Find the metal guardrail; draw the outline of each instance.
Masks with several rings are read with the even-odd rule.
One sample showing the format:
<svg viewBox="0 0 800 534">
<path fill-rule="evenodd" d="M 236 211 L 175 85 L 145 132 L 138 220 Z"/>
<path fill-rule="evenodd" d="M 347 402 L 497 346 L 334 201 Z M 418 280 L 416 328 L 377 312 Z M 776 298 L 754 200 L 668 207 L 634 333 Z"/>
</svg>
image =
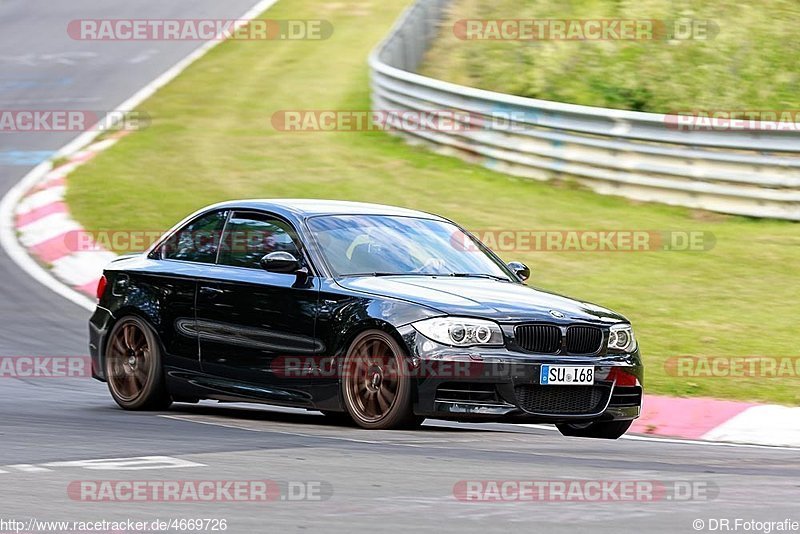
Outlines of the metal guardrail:
<svg viewBox="0 0 800 534">
<path fill-rule="evenodd" d="M 370 54 L 373 111 L 409 111 L 421 114 L 454 111 L 466 118 L 464 128 L 397 128 L 393 130 L 411 141 L 424 143 L 439 151 L 509 174 L 541 180 L 568 176 L 600 193 L 740 215 L 800 220 L 800 131 L 773 130 L 680 131 L 674 127 L 674 116 L 591 107 L 526 98 L 463 86 L 426 77 L 415 73 L 442 23 L 449 0 L 418 0 L 403 14 L 384 41 Z M 497 117 L 511 117 L 511 121 L 499 123 Z M 483 126 L 474 128 L 476 116 Z"/>
</svg>

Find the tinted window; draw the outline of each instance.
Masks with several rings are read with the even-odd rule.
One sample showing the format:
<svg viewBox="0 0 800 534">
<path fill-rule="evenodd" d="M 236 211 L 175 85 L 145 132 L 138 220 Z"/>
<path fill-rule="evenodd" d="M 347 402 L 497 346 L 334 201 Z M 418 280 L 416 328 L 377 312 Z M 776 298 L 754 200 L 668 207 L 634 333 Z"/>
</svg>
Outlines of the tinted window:
<svg viewBox="0 0 800 534">
<path fill-rule="evenodd" d="M 329 266 L 338 275 L 364 275 L 374 273 L 412 275 L 485 275 L 509 279 L 505 270 L 498 262 L 487 254 L 482 246 L 451 223 L 430 219 L 373 215 L 349 215 L 345 216 L 320 216 L 309 219 L 308 226 Z"/>
<path fill-rule="evenodd" d="M 292 253 L 295 257 L 301 258 L 295 241 L 293 229 L 286 223 L 265 214 L 249 213 L 234 213 L 226 226 L 219 260 L 220 264 L 243 267 L 260 268 L 260 260 L 264 255 L 277 251 L 286 251 Z"/>
<path fill-rule="evenodd" d="M 204 263 L 215 263 L 219 240 L 227 215 L 227 211 L 217 211 L 200 217 L 190 222 L 173 235 L 160 247 L 157 256 L 163 259 L 190 261 Z"/>
</svg>

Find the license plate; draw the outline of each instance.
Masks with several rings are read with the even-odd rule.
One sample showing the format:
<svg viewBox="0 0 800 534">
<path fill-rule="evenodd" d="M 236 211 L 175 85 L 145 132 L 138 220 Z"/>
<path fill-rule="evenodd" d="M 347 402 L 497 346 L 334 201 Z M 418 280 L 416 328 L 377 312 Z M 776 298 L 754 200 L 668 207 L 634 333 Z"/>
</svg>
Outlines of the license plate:
<svg viewBox="0 0 800 534">
<path fill-rule="evenodd" d="M 541 385 L 594 385 L 594 366 L 573 366 L 551 365 L 541 365 L 540 382 Z"/>
</svg>

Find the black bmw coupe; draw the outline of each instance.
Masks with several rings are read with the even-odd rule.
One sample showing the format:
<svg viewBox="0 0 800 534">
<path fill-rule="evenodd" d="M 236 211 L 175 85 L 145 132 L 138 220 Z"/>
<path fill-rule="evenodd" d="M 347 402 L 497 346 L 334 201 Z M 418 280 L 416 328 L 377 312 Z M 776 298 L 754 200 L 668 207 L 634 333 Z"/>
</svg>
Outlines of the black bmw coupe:
<svg viewBox="0 0 800 534">
<path fill-rule="evenodd" d="M 564 435 L 609 438 L 621 437 L 641 411 L 643 367 L 631 324 L 624 317 L 605 308 L 525 286 L 530 271 L 523 263 L 506 263 L 455 223 L 432 214 L 381 205 L 321 200 L 241 200 L 212 205 L 189 216 L 143 254 L 119 258 L 107 266 L 98 286 L 98 305 L 89 323 L 93 376 L 106 382 L 115 401 L 126 410 L 165 409 L 173 402 L 196 402 L 202 399 L 255 402 L 312 409 L 374 430 L 418 426 L 424 418 L 521 423 L 555 423 Z"/>
</svg>

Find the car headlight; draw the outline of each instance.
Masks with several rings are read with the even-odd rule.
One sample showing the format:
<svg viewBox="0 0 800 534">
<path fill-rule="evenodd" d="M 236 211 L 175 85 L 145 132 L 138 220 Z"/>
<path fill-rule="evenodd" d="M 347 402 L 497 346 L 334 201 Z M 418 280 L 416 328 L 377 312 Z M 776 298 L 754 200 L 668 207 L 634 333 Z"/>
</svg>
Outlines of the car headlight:
<svg viewBox="0 0 800 534">
<path fill-rule="evenodd" d="M 424 336 L 441 344 L 460 347 L 479 346 L 500 346 L 504 345 L 502 330 L 498 324 L 488 320 L 456 317 L 439 317 L 427 319 L 412 323 L 413 327 Z"/>
<path fill-rule="evenodd" d="M 636 342 L 631 324 L 618 324 L 610 326 L 610 332 L 608 342 L 608 350 L 614 352 L 631 352 L 636 346 Z"/>
</svg>

